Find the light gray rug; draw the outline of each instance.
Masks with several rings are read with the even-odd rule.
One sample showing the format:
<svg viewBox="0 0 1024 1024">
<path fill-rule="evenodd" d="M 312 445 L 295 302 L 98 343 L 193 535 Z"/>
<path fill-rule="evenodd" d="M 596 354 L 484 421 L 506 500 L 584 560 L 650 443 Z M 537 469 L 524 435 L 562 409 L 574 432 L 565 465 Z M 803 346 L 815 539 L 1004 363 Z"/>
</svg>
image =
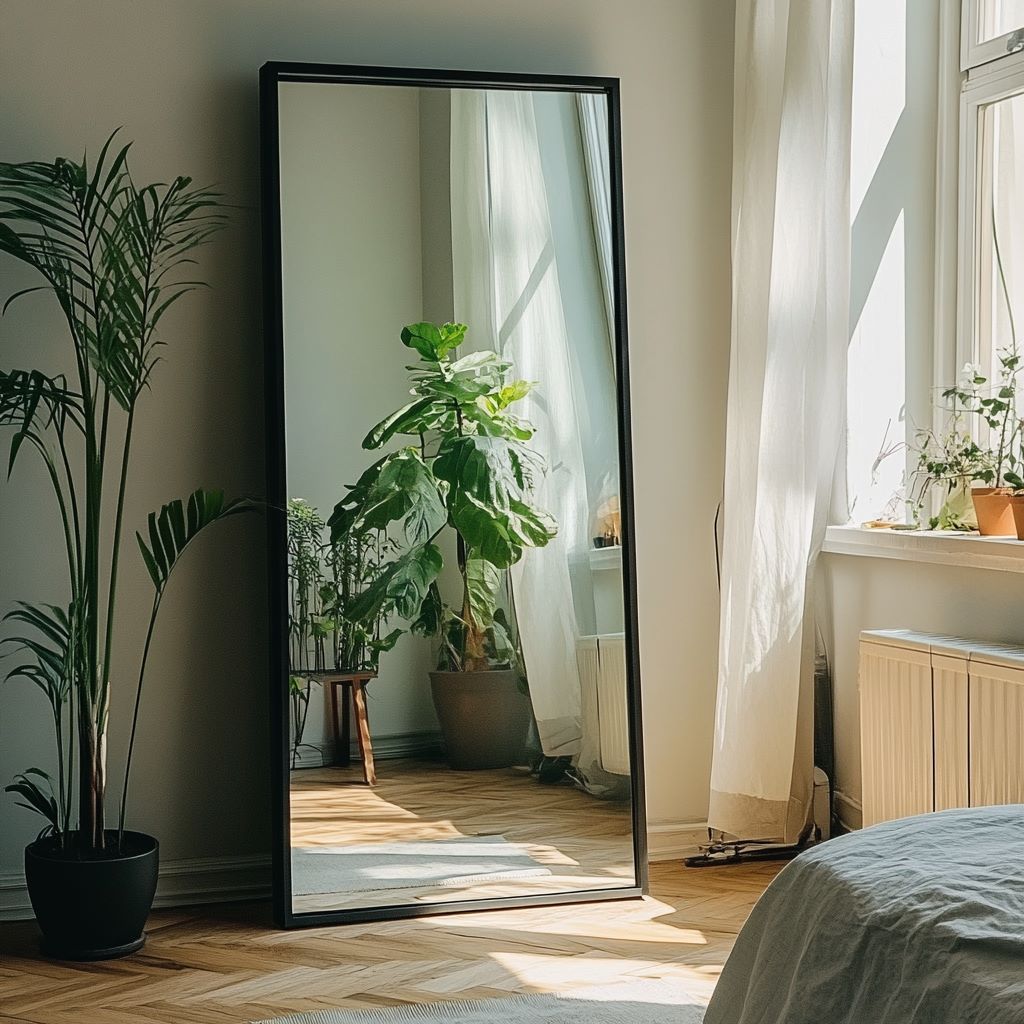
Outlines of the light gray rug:
<svg viewBox="0 0 1024 1024">
<path fill-rule="evenodd" d="M 330 894 L 435 886 L 450 887 L 549 875 L 551 871 L 535 861 L 519 847 L 499 835 L 459 837 L 451 839 L 340 846 L 293 847 L 291 855 L 292 892 L 297 895 Z"/>
<path fill-rule="evenodd" d="M 474 1001 L 448 1002 L 365 1011 L 328 1010 L 279 1018 L 262 1024 L 536 1024 L 699 1024 L 703 1018 L 705 1009 L 677 986 L 663 981 L 638 981 L 604 988 L 581 990 L 564 995 L 533 995 Z"/>
</svg>

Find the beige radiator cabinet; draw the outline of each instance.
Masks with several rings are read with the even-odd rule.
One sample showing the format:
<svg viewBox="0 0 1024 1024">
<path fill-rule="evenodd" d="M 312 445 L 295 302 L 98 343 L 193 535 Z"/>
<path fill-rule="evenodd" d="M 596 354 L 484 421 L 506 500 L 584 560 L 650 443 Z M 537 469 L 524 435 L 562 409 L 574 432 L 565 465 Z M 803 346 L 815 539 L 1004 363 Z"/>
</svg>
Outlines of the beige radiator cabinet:
<svg viewBox="0 0 1024 1024">
<path fill-rule="evenodd" d="M 861 633 L 859 671 L 861 730 L 863 824 L 867 826 L 896 818 L 951 808 L 1024 802 L 1024 646 L 995 644 L 901 630 L 874 630 Z"/>
</svg>

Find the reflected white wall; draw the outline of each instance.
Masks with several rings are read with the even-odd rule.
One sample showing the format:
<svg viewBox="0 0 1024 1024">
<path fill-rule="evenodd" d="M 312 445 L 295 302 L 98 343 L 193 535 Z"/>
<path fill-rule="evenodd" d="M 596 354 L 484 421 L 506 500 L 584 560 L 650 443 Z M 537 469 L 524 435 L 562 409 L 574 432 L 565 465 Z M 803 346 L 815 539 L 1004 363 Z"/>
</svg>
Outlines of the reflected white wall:
<svg viewBox="0 0 1024 1024">
<path fill-rule="evenodd" d="M 361 449 L 362 438 L 375 423 L 409 400 L 405 352 L 398 337 L 402 326 L 422 320 L 423 274 L 421 251 L 420 101 L 417 88 L 357 86 L 301 82 L 280 85 L 280 128 L 287 494 L 312 502 L 326 519 L 343 492 L 378 455 Z M 384 737 L 436 731 L 427 673 L 433 666 L 430 642 L 407 634 L 381 661 L 380 677 L 369 686 L 369 714 L 373 736 Z M 325 740 L 324 697 L 316 687 L 303 742 L 321 744 Z"/>
</svg>

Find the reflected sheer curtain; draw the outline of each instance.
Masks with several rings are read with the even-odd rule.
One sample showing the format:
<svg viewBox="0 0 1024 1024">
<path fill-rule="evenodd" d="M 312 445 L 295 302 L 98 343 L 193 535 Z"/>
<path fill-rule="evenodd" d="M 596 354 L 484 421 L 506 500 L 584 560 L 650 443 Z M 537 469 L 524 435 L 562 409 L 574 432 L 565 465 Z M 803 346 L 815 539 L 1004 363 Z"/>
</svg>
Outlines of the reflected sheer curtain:
<svg viewBox="0 0 1024 1024">
<path fill-rule="evenodd" d="M 575 395 L 532 98 L 528 92 L 452 90 L 451 153 L 452 230 L 455 317 L 471 325 L 467 339 L 475 348 L 491 348 L 513 360 L 518 377 L 542 383 L 516 408 L 537 430 L 530 444 L 545 460 L 549 469 L 537 492 L 537 502 L 557 518 L 559 534 L 544 548 L 529 551 L 511 570 L 516 616 L 542 750 L 548 756 L 578 756 L 582 744 L 581 691 L 576 655 L 578 635 L 569 565 L 588 546 L 588 505 L 585 468 L 577 423 Z"/>
<path fill-rule="evenodd" d="M 733 836 L 796 841 L 808 822 L 813 776 L 812 696 L 814 641 L 811 592 L 814 564 L 822 542 L 843 424 L 849 293 L 849 154 L 854 5 L 847 0 L 738 0 L 736 16 L 732 242 L 733 264 L 732 340 L 728 404 L 718 695 L 714 741 L 709 826 Z"/>
<path fill-rule="evenodd" d="M 600 271 L 608 338 L 614 354 L 615 326 L 611 194 L 608 110 L 606 96 L 592 93 L 580 93 L 576 97 L 581 139 L 586 170 L 596 252 Z"/>
</svg>

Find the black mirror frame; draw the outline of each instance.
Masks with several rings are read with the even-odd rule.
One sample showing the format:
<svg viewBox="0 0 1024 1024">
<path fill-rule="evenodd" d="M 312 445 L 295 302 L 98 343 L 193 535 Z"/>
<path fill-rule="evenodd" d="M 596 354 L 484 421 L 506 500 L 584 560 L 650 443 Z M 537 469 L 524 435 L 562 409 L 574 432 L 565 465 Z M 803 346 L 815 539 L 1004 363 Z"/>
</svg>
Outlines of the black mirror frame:
<svg viewBox="0 0 1024 1024">
<path fill-rule="evenodd" d="M 469 911 L 638 898 L 647 891 L 648 878 L 640 683 L 625 274 L 619 81 L 615 78 L 435 70 L 269 61 L 260 69 L 260 139 L 264 308 L 269 644 L 270 736 L 272 778 L 273 909 L 277 924 L 284 928 L 364 922 Z M 280 208 L 278 84 L 303 81 L 363 84 L 586 92 L 606 95 L 608 106 L 612 210 L 620 493 L 628 710 L 631 756 L 633 846 L 636 884 L 628 887 L 432 904 L 402 904 L 335 911 L 297 913 L 292 910 L 290 857 L 289 726 L 287 697 L 281 682 L 288 674 L 286 526 L 286 480 Z"/>
</svg>

